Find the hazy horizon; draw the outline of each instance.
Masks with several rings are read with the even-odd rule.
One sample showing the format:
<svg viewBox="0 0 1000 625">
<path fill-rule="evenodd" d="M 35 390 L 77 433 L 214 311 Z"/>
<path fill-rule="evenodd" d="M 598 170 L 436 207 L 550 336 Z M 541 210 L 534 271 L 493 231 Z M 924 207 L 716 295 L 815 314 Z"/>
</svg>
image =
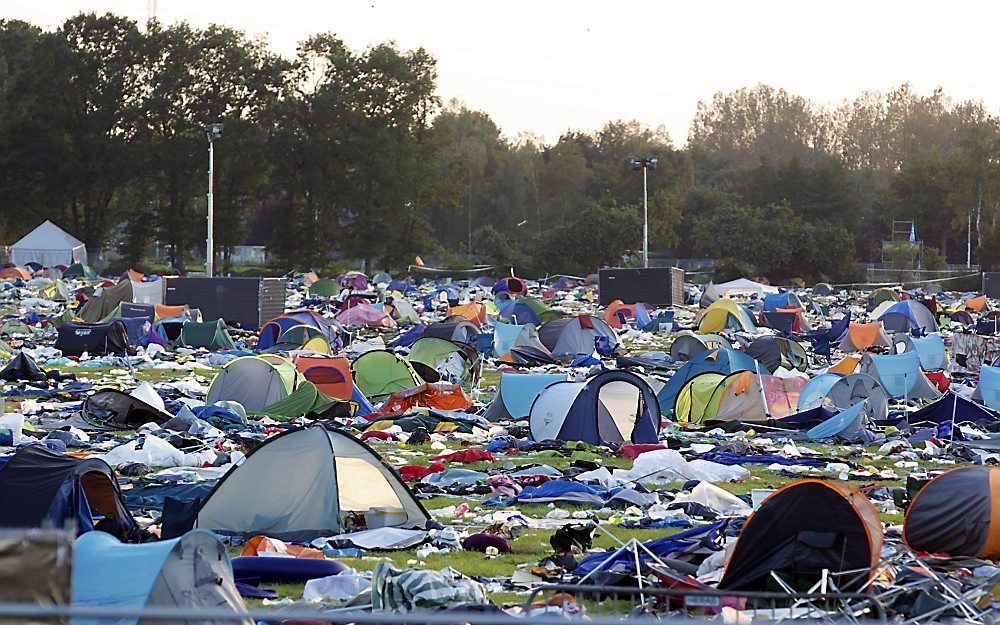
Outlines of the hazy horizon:
<svg viewBox="0 0 1000 625">
<path fill-rule="evenodd" d="M 509 2 L 500 11 L 473 2 L 380 0 L 325 3 L 291 0 L 280 3 L 177 0 L 157 0 L 157 19 L 168 24 L 183 19 L 198 27 L 217 22 L 267 38 L 273 50 L 290 57 L 301 39 L 319 32 L 333 32 L 356 49 L 392 39 L 402 48 L 425 47 L 438 61 L 438 91 L 444 102 L 455 98 L 471 108 L 487 111 L 509 138 L 526 132 L 552 142 L 566 130 L 594 130 L 614 119 L 636 120 L 654 127 L 664 125 L 677 146 L 683 145 L 699 100 L 708 100 L 716 93 L 764 82 L 823 104 L 837 103 L 867 90 L 884 91 L 906 81 L 923 94 L 940 85 L 952 98 L 982 100 L 991 112 L 1000 112 L 1000 84 L 988 79 L 993 24 L 1000 15 L 1000 3 L 970 2 L 943 13 L 939 3 L 891 1 L 872 4 L 850 1 L 827 5 L 781 1 L 760 4 L 730 1 L 625 5 L 585 1 Z M 144 22 L 148 15 L 148 0 L 6 0 L 0 17 L 23 19 L 50 30 L 78 12 L 114 12 Z"/>
</svg>

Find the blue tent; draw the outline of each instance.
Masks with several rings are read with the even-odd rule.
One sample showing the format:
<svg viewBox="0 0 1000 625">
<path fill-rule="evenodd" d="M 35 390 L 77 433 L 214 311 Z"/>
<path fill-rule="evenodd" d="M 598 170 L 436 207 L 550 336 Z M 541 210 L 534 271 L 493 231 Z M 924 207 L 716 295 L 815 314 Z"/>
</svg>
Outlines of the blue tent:
<svg viewBox="0 0 1000 625">
<path fill-rule="evenodd" d="M 398 347 L 411 347 L 422 335 L 427 326 L 418 324 L 410 327 L 407 331 L 389 343 L 389 347 L 395 348 Z"/>
<path fill-rule="evenodd" d="M 543 323 L 532 308 L 522 301 L 511 299 L 504 302 L 499 305 L 499 319 L 506 322 L 524 325 L 530 323 L 539 326 Z"/>
<path fill-rule="evenodd" d="M 456 287 L 449 285 L 444 286 L 440 286 L 431 292 L 423 298 L 423 305 L 426 310 L 434 309 L 440 294 L 443 292 L 450 305 L 457 305 L 461 295 Z"/>
<path fill-rule="evenodd" d="M 835 373 L 825 373 L 812 378 L 801 391 L 798 398 L 797 411 L 801 412 L 822 406 L 830 390 L 843 376 Z"/>
<path fill-rule="evenodd" d="M 979 405 L 972 401 L 963 398 L 952 392 L 948 392 L 944 396 L 915 412 L 909 414 L 907 418 L 910 424 L 928 423 L 941 424 L 948 422 L 963 423 L 989 421 L 1000 421 L 1000 414 L 993 410 Z"/>
<path fill-rule="evenodd" d="M 765 311 L 770 312 L 776 312 L 779 308 L 783 309 L 798 308 L 802 307 L 801 302 L 795 294 L 789 291 L 785 291 L 778 293 L 769 293 L 764 295 L 763 306 Z"/>
<path fill-rule="evenodd" d="M 934 316 L 926 306 L 915 300 L 909 299 L 895 303 L 879 316 L 877 320 L 882 321 L 886 332 L 897 332 L 928 333 L 933 332 L 938 328 Z"/>
<path fill-rule="evenodd" d="M 939 333 L 932 333 L 925 337 L 911 339 L 919 358 L 921 369 L 930 372 L 943 370 L 947 364 L 947 356 L 944 341 Z"/>
<path fill-rule="evenodd" d="M 524 374 L 504 372 L 501 375 L 496 395 L 484 414 L 484 418 L 491 421 L 498 418 L 504 418 L 516 420 L 528 418 L 531 407 L 537 396 L 547 387 L 555 383 L 567 380 L 564 374 Z"/>
<path fill-rule="evenodd" d="M 594 445 L 609 445 L 625 443 L 652 444 L 658 441 L 660 407 L 655 395 L 643 379 L 624 370 L 606 370 L 584 382 L 558 382 L 547 387 L 539 393 L 531 407 L 529 418 L 529 429 L 533 440 L 581 441 Z"/>
<path fill-rule="evenodd" d="M 523 324 L 513 324 L 497 321 L 494 326 L 493 339 L 493 346 L 495 353 L 498 357 L 502 356 L 508 353 L 515 343 L 524 326 Z"/>
<path fill-rule="evenodd" d="M 863 409 L 866 401 L 861 401 L 847 409 L 834 415 L 829 419 L 807 431 L 807 436 L 813 439 L 839 437 L 855 443 L 863 437 Z"/>
<path fill-rule="evenodd" d="M 246 608 L 235 586 L 231 564 L 225 547 L 214 534 L 206 530 L 195 530 L 178 538 L 134 545 L 120 543 L 113 535 L 101 532 L 90 532 L 77 539 L 73 554 L 72 579 L 72 601 L 74 606 L 139 611 L 149 608 L 193 610 L 210 607 L 214 610 L 228 609 L 236 613 L 245 612 Z M 121 617 L 113 619 L 74 617 L 73 625 L 137 625 L 139 617 Z M 249 618 L 231 620 L 236 624 L 253 623 Z"/>
<path fill-rule="evenodd" d="M 862 363 L 861 372 L 870 375 L 880 382 L 890 396 L 897 399 L 932 399 L 940 396 L 940 392 L 933 386 L 920 369 L 919 355 L 915 351 L 901 354 L 881 355 L 866 354 Z"/>
<path fill-rule="evenodd" d="M 994 410 L 1000 410 L 1000 367 L 987 365 L 983 365 L 980 370 L 980 378 L 978 387 L 974 398 L 980 400 L 988 407 Z"/>
<path fill-rule="evenodd" d="M 740 371 L 758 371 L 763 374 L 770 374 L 769 370 L 763 365 L 744 353 L 731 349 L 717 349 L 703 351 L 695 356 L 679 369 L 656 394 L 662 414 L 666 417 L 671 417 L 674 404 L 677 396 L 686 383 L 699 374 L 709 372 L 728 374 Z"/>
</svg>

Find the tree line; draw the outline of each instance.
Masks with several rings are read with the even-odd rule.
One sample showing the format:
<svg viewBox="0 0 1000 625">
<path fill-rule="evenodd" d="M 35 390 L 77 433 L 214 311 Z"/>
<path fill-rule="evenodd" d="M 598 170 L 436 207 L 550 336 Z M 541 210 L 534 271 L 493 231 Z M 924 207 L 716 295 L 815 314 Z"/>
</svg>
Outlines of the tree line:
<svg viewBox="0 0 1000 625">
<path fill-rule="evenodd" d="M 130 264 L 141 266 L 152 245 L 167 246 L 173 266 L 183 271 L 204 242 L 208 123 L 224 122 L 223 136 L 216 144 L 216 243 L 225 265 L 236 244 L 264 244 L 288 269 L 324 268 L 339 258 L 362 259 L 370 271 L 405 268 L 417 256 L 453 263 L 512 263 L 522 275 L 591 273 L 600 266 L 634 262 L 642 243 L 641 175 L 627 166 L 628 156 L 659 156 L 659 168 L 649 173 L 650 246 L 654 256 L 716 259 L 718 277 L 743 275 L 837 281 L 856 278 L 858 260 L 877 260 L 893 219 L 914 220 L 929 263 L 964 262 L 970 225 L 974 260 L 990 268 L 1000 266 L 1000 123 L 980 101 L 953 101 L 940 90 L 921 95 L 905 83 L 887 93 L 868 92 L 838 105 L 822 105 L 764 84 L 716 95 L 700 103 L 684 147 L 678 147 L 664 129 L 614 120 L 595 132 L 568 131 L 552 143 L 530 136 L 506 137 L 487 113 L 442 100 L 437 92 L 435 59 L 423 49 L 402 50 L 390 42 L 355 51 L 331 33 L 303 40 L 293 59 L 270 52 L 266 41 L 224 26 L 143 24 L 115 15 L 80 14 L 50 32 L 17 20 L 0 21 L 0 235 L 9 243 L 49 217 L 94 248 L 115 247 Z"/>
</svg>

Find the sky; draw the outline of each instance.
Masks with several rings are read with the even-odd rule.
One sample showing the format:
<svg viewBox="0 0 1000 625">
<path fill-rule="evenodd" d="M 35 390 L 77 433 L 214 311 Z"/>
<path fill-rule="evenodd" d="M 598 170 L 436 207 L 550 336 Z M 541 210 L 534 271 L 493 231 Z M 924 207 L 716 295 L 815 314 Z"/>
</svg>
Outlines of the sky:
<svg viewBox="0 0 1000 625">
<path fill-rule="evenodd" d="M 487 111 L 511 139 L 526 133 L 552 142 L 567 130 L 593 131 L 611 120 L 624 119 L 667 128 L 675 144 L 683 145 L 699 100 L 710 100 L 713 94 L 763 82 L 823 103 L 838 103 L 865 90 L 887 90 L 905 81 L 925 93 L 940 85 L 955 99 L 982 99 L 992 112 L 1000 112 L 1000 83 L 996 72 L 995 26 L 1000 16 L 1000 3 L 968 0 L 963 2 L 874 0 L 752 0 L 664 0 L 626 3 L 619 0 L 506 0 L 500 3 L 477 0 L 156 0 L 156 15 L 164 23 L 185 20 L 198 27 L 218 22 L 266 37 L 275 52 L 294 56 L 297 42 L 315 32 L 334 32 L 355 49 L 393 39 L 401 48 L 425 47 L 438 61 L 439 93 L 444 100 L 458 99 L 468 107 Z M 146 21 L 150 0 L 0 0 L 0 17 L 23 19 L 51 29 L 78 12 L 113 12 Z"/>
</svg>

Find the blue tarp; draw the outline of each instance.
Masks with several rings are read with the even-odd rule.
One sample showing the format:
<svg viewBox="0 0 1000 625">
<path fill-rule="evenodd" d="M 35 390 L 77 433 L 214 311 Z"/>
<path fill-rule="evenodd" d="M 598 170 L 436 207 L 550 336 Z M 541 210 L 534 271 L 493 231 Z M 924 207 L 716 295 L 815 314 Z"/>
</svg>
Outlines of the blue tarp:
<svg viewBox="0 0 1000 625">
<path fill-rule="evenodd" d="M 646 550 L 661 558 L 670 556 L 675 553 L 684 552 L 700 545 L 704 545 L 716 551 L 720 550 L 721 535 L 729 521 L 719 521 L 707 525 L 642 543 Z M 611 554 L 607 553 L 596 553 L 581 559 L 574 571 L 575 575 L 585 575 L 596 570 L 623 569 L 635 572 L 635 554 L 631 551 L 627 551 L 606 562 Z M 645 563 L 651 558 L 644 549 L 638 549 L 639 563 Z"/>
</svg>

